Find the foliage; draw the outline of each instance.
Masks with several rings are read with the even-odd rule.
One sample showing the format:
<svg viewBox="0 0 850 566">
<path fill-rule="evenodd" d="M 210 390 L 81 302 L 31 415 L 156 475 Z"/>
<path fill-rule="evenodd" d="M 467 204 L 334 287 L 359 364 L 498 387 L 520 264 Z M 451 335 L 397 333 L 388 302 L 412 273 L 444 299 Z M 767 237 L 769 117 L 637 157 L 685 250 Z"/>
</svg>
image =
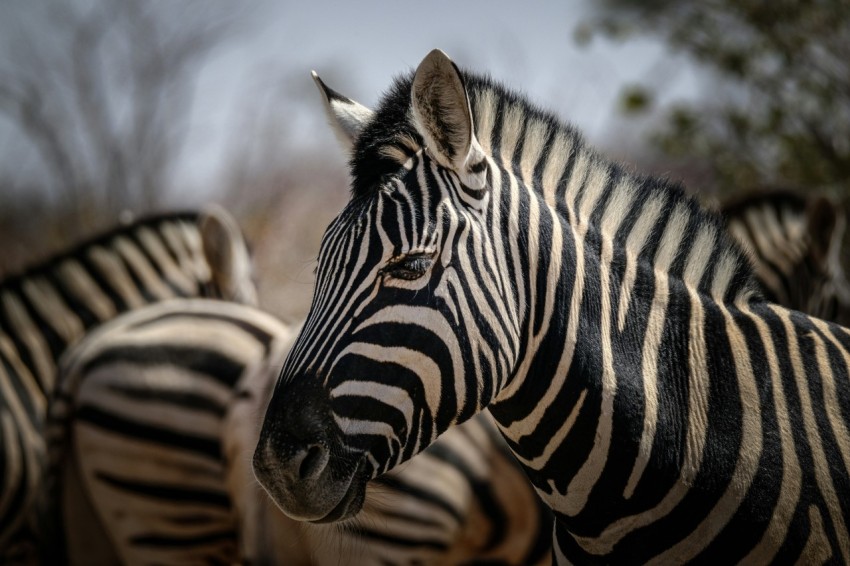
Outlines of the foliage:
<svg viewBox="0 0 850 566">
<path fill-rule="evenodd" d="M 827 188 L 850 197 L 850 11 L 846 0 L 776 0 L 769 2 L 762 0 L 603 0 L 596 20 L 578 32 L 578 40 L 587 41 L 594 31 L 620 40 L 638 34 L 660 34 L 674 51 L 685 53 L 712 72 L 701 101 L 672 105 L 665 113 L 661 127 L 653 134 L 654 143 L 670 158 L 696 160 L 709 166 L 715 189 L 725 192 L 769 184 L 777 184 Z M 622 96 L 621 110 L 630 115 L 645 115 L 653 106 L 653 99 L 663 92 L 664 84 L 629 86 Z"/>
</svg>

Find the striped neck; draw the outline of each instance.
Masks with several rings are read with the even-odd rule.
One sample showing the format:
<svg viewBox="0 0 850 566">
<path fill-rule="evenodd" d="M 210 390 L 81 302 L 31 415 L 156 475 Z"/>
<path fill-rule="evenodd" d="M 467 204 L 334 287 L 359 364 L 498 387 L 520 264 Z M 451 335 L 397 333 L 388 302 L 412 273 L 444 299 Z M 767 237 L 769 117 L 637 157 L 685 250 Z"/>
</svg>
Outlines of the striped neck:
<svg viewBox="0 0 850 566">
<path fill-rule="evenodd" d="M 621 254 L 643 265 L 649 264 L 672 279 L 681 279 L 687 287 L 712 296 L 719 301 L 745 301 L 754 295 L 755 288 L 749 259 L 730 236 L 719 216 L 704 209 L 677 184 L 662 179 L 632 174 L 622 166 L 608 160 L 587 145 L 575 129 L 488 79 L 467 76 L 477 135 L 483 148 L 499 165 L 517 178 L 517 189 L 531 191 L 561 218 L 567 221 L 580 238 L 589 233 L 596 233 L 612 254 Z M 704 257 L 696 258 L 717 264 L 713 278 L 704 278 L 682 261 L 684 243 L 704 249 Z M 655 224 L 668 216 L 668 234 L 652 233 Z M 664 242 L 661 249 L 653 250 L 652 243 Z M 641 215 L 631 215 L 637 208 L 643 210 Z"/>
</svg>

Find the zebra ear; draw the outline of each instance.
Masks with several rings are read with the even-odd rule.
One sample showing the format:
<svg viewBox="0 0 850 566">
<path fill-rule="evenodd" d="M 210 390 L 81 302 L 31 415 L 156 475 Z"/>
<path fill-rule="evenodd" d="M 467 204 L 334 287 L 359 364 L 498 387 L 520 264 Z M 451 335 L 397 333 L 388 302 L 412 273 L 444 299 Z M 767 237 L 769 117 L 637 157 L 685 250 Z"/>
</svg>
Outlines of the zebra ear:
<svg viewBox="0 0 850 566">
<path fill-rule="evenodd" d="M 208 205 L 202 212 L 199 219 L 199 228 L 204 254 L 209 265 L 211 280 L 218 288 L 224 299 L 250 305 L 257 305 L 257 291 L 253 276 L 253 265 L 247 245 L 237 221 L 226 209 L 217 205 Z"/>
<path fill-rule="evenodd" d="M 814 257 L 823 264 L 827 262 L 832 248 L 836 246 L 840 248 L 844 230 L 843 223 L 836 210 L 836 204 L 826 197 L 818 197 L 808 203 L 807 216 L 808 229 L 811 240 L 811 251 Z"/>
<path fill-rule="evenodd" d="M 424 139 L 429 153 L 442 165 L 456 172 L 468 187 L 478 190 L 483 189 L 486 182 L 486 164 L 485 155 L 475 135 L 473 119 L 468 95 L 461 75 L 457 67 L 444 52 L 436 48 L 424 58 L 415 72 L 411 96 L 412 112 L 416 127 Z"/>
<path fill-rule="evenodd" d="M 358 103 L 338 93 L 326 85 L 319 77 L 315 71 L 311 71 L 312 77 L 322 95 L 325 109 L 328 120 L 336 135 L 346 151 L 350 151 L 354 142 L 359 136 L 366 124 L 370 122 L 374 115 L 373 111 Z"/>
</svg>

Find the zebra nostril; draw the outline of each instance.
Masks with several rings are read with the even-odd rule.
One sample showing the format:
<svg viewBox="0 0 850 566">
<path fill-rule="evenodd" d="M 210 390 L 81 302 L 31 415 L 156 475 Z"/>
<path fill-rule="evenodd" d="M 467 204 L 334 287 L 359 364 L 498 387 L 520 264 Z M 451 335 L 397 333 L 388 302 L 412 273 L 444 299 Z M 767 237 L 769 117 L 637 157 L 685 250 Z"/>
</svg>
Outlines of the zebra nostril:
<svg viewBox="0 0 850 566">
<path fill-rule="evenodd" d="M 304 454 L 299 466 L 298 473 L 300 480 L 306 480 L 311 479 L 319 475 L 325 467 L 327 463 L 327 451 L 319 444 L 313 444 L 309 446 Z"/>
</svg>

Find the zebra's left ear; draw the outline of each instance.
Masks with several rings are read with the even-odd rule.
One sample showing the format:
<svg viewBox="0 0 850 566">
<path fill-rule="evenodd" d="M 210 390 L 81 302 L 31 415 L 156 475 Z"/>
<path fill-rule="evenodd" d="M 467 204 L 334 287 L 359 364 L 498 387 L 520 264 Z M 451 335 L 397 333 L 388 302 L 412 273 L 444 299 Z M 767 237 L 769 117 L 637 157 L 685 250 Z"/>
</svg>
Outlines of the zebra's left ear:
<svg viewBox="0 0 850 566">
<path fill-rule="evenodd" d="M 327 86 L 319 77 L 315 71 L 311 71 L 312 77 L 322 95 L 327 117 L 338 139 L 346 151 L 350 152 L 354 143 L 359 136 L 366 124 L 370 122 L 374 115 L 373 111 L 357 102 L 342 95 Z"/>
<path fill-rule="evenodd" d="M 810 238 L 810 250 L 814 258 L 823 265 L 827 264 L 833 249 L 841 249 L 844 230 L 844 216 L 840 215 L 834 202 L 827 197 L 819 196 L 810 201 L 807 208 L 807 214 L 808 230 Z"/>
<path fill-rule="evenodd" d="M 486 185 L 486 162 L 485 155 L 476 137 L 469 99 L 462 77 L 457 67 L 444 52 L 436 48 L 424 58 L 415 72 L 411 96 L 412 112 L 417 130 L 423 137 L 429 153 L 442 165 L 454 171 L 466 186 L 479 191 Z"/>
</svg>

